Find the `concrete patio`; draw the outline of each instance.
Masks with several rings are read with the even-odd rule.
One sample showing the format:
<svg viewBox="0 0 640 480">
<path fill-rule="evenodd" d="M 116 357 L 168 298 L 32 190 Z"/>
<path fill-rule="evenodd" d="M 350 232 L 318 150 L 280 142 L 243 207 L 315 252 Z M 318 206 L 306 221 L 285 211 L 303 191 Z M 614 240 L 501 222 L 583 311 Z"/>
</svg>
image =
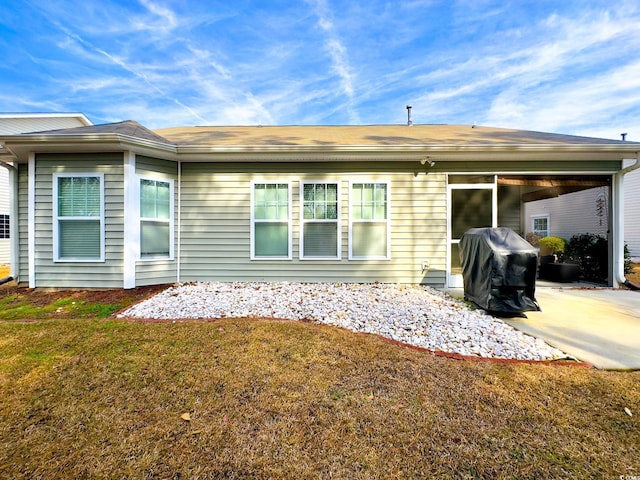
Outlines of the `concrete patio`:
<svg viewBox="0 0 640 480">
<path fill-rule="evenodd" d="M 507 323 L 524 332 L 543 339 L 548 343 L 600 369 L 623 370 L 633 370 L 640 369 L 640 292 L 620 289 L 576 287 L 541 287 L 536 289 L 536 298 L 542 310 L 538 312 L 526 312 L 526 318 L 519 317 L 504 319 Z"/>
<path fill-rule="evenodd" d="M 582 361 L 592 364 L 599 369 L 622 370 L 640 370 L 640 292 L 623 289 L 597 288 L 575 284 L 556 284 L 544 283 L 536 287 L 536 298 L 541 308 L 541 312 L 524 312 L 524 317 L 502 318 L 505 322 L 522 331 L 545 341 Z M 462 299 L 464 294 L 462 289 L 446 289 L 448 294 Z"/>
</svg>

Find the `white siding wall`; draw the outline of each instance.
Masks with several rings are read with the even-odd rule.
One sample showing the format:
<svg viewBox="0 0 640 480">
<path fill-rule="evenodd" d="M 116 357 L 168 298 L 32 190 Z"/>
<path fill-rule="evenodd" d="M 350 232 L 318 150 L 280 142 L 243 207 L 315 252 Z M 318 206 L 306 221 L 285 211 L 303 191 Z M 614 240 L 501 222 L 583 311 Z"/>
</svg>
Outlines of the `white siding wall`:
<svg viewBox="0 0 640 480">
<path fill-rule="evenodd" d="M 9 183 L 8 172 L 5 167 L 0 166 L 0 214 L 10 214 L 9 197 Z M 8 264 L 10 261 L 10 239 L 0 239 L 0 264 Z"/>
<path fill-rule="evenodd" d="M 625 211 L 624 220 L 624 236 L 632 258 L 640 262 L 640 170 L 635 170 L 628 174 L 624 178 L 624 186 L 625 196 L 624 207 Z"/>
<path fill-rule="evenodd" d="M 531 217 L 535 215 L 549 215 L 549 221 L 550 235 L 564 238 L 568 240 L 574 235 L 588 233 L 606 236 L 608 227 L 609 192 L 607 187 L 599 187 L 563 195 L 553 198 L 525 203 L 525 223 L 526 233 L 531 232 Z M 604 199 L 603 214 L 599 216 L 598 205 L 598 199 Z"/>
<path fill-rule="evenodd" d="M 446 187 L 444 174 L 434 174 L 414 176 L 414 172 L 391 173 L 382 171 L 375 173 L 339 171 L 346 166 L 307 166 L 294 165 L 290 167 L 279 165 L 277 169 L 296 168 L 300 171 L 254 173 L 256 168 L 266 170 L 264 166 L 237 164 L 225 167 L 213 164 L 184 164 L 182 178 L 182 222 L 181 281 L 249 281 L 365 282 L 424 283 L 443 285 L 445 281 L 446 237 Z M 250 260 L 250 193 L 252 180 L 291 182 L 293 198 L 293 259 L 279 261 Z M 349 180 L 374 182 L 389 180 L 391 193 L 391 260 L 376 260 L 356 261 L 348 259 Z M 336 182 L 340 184 L 342 213 L 341 232 L 342 260 L 300 260 L 299 244 L 300 228 L 300 208 L 299 187 L 302 180 Z M 429 261 L 431 267 L 427 275 L 422 274 L 421 261 Z M 309 170 L 323 168 L 323 172 Z M 238 173 L 241 168 L 247 171 Z"/>
<path fill-rule="evenodd" d="M 53 114 L 44 116 L 32 116 L 0 117 L 0 134 L 5 135 L 10 135 L 24 133 L 36 132 L 59 129 L 70 128 L 85 126 L 85 122 L 80 120 L 79 116 L 62 116 Z"/>
</svg>

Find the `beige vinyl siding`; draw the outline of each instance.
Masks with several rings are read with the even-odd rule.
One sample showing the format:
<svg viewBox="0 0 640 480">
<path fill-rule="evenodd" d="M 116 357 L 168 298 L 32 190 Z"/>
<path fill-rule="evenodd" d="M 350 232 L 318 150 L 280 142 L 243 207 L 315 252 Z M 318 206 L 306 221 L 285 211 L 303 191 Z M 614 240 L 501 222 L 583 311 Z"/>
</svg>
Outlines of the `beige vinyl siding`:
<svg viewBox="0 0 640 480">
<path fill-rule="evenodd" d="M 517 186 L 498 186 L 498 227 L 508 227 L 524 238 L 524 232 L 521 226 L 522 222 L 521 202 L 522 188 Z"/>
<path fill-rule="evenodd" d="M 268 165 L 183 164 L 182 183 L 182 222 L 181 281 L 204 281 L 208 280 L 231 281 L 384 282 L 444 284 L 445 279 L 446 233 L 446 191 L 445 178 L 443 174 L 414 175 L 415 164 L 401 172 L 392 173 L 390 165 L 376 165 L 377 174 L 367 172 L 371 165 L 344 164 L 276 165 L 277 172 L 269 172 Z M 265 181 L 291 182 L 292 206 L 293 260 L 250 260 L 250 194 L 252 181 Z M 388 181 L 390 190 L 391 260 L 348 260 L 349 196 L 350 181 L 363 182 L 379 182 Z M 341 260 L 300 260 L 299 243 L 300 237 L 300 181 L 339 182 L 341 194 Z M 422 261 L 429 261 L 431 268 L 426 278 L 421 271 Z M 232 172 L 241 168 L 246 172 Z M 282 171 L 287 166 L 290 172 Z"/>
<path fill-rule="evenodd" d="M 153 158 L 136 154 L 136 173 L 139 175 L 156 174 L 158 173 L 166 175 L 172 178 L 177 178 L 177 162 Z"/>
<path fill-rule="evenodd" d="M 159 259 L 149 260 L 138 260 L 136 263 L 136 286 L 176 283 L 177 279 L 177 251 L 174 251 L 174 260 L 163 260 Z M 144 156 L 136 156 L 136 174 L 143 176 L 158 176 L 176 181 L 174 184 L 174 206 L 175 216 L 177 217 L 178 208 L 177 199 L 178 192 L 177 183 L 177 163 L 175 162 L 152 158 Z M 174 242 L 176 250 L 178 245 L 177 232 L 178 220 L 175 217 L 174 228 Z"/>
<path fill-rule="evenodd" d="M 624 238 L 628 246 L 631 257 L 635 259 L 640 259 L 640 170 L 636 170 L 631 172 L 624 177 Z"/>
<path fill-rule="evenodd" d="M 5 167 L 0 166 L 0 214 L 10 214 L 9 201 L 9 177 L 8 172 Z M 10 261 L 10 239 L 0 239 L 0 264 L 8 264 Z M 11 218 L 10 222 L 14 220 Z"/>
<path fill-rule="evenodd" d="M 18 272 L 20 284 L 28 283 L 29 276 L 28 245 L 28 164 L 18 164 L 18 237 L 19 249 Z"/>
<path fill-rule="evenodd" d="M 98 153 L 96 154 L 40 154 L 36 156 L 36 180 L 35 235 L 36 239 L 35 272 L 36 287 L 74 287 L 121 288 L 123 284 L 123 235 L 124 231 L 123 198 L 124 193 L 123 153 Z M 53 245 L 52 236 L 53 214 L 53 173 L 104 173 L 105 251 L 105 262 L 53 262 Z"/>
</svg>

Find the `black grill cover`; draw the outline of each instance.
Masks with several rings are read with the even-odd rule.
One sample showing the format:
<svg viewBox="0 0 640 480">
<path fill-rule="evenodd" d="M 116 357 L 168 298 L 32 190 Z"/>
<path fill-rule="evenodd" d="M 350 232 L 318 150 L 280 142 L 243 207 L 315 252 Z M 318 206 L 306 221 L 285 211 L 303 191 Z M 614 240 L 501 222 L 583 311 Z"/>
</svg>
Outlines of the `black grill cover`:
<svg viewBox="0 0 640 480">
<path fill-rule="evenodd" d="M 459 243 L 464 286 L 464 296 L 483 309 L 492 312 L 516 313 L 540 309 L 535 297 L 535 284 L 538 260 L 537 250 L 511 229 L 504 227 L 497 228 L 473 228 L 464 233 Z"/>
</svg>

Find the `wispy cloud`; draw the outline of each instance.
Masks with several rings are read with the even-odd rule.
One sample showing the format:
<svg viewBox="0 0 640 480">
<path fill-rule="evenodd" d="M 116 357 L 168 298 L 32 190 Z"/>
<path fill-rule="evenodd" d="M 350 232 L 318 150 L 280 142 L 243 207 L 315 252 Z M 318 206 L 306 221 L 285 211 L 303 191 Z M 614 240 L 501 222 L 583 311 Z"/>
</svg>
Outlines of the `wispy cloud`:
<svg viewBox="0 0 640 480">
<path fill-rule="evenodd" d="M 166 31 L 172 31 L 178 24 L 178 22 L 175 13 L 171 10 L 149 0 L 139 0 L 142 5 L 151 13 L 157 17 L 160 21 L 159 26 L 157 23 L 151 27 L 155 29 L 159 28 Z M 139 24 L 142 28 L 150 26 L 146 21 Z"/>
<path fill-rule="evenodd" d="M 131 64 L 126 60 L 103 49 L 94 46 L 89 42 L 59 23 L 53 22 L 58 28 L 64 32 L 67 36 L 75 41 L 84 48 L 97 53 L 103 56 L 111 62 L 144 82 L 150 88 L 157 92 L 161 97 L 171 101 L 191 114 L 195 118 L 206 124 L 206 120 L 197 113 L 194 109 L 187 105 L 177 98 L 169 94 L 157 83 L 150 79 L 149 75 L 145 71 L 134 64 Z"/>
<path fill-rule="evenodd" d="M 332 19 L 332 15 L 327 4 L 326 0 L 314 0 L 312 5 L 318 18 L 318 25 L 326 36 L 325 45 L 325 49 L 328 53 L 331 59 L 333 70 L 340 79 L 341 90 L 348 100 L 348 107 L 349 113 L 352 123 L 361 123 L 354 106 L 354 81 L 355 75 L 352 67 L 349 62 L 349 56 L 346 48 L 340 40 L 338 35 L 334 28 Z"/>
<path fill-rule="evenodd" d="M 405 104 L 412 103 L 414 123 L 478 123 L 570 133 L 612 135 L 622 128 L 640 137 L 636 112 L 640 108 L 637 55 L 640 44 L 640 7 L 635 0 L 622 0 L 614 7 L 602 2 L 503 2 L 496 0 L 401 0 L 276 2 L 228 2 L 221 0 L 187 3 L 176 0 L 157 0 L 84 2 L 33 0 L 0 3 L 0 49 L 4 53 L 0 69 L 0 111 L 41 110 L 83 111 L 95 121 L 132 118 L 150 127 L 184 124 L 220 124 L 405 123 Z"/>
</svg>

